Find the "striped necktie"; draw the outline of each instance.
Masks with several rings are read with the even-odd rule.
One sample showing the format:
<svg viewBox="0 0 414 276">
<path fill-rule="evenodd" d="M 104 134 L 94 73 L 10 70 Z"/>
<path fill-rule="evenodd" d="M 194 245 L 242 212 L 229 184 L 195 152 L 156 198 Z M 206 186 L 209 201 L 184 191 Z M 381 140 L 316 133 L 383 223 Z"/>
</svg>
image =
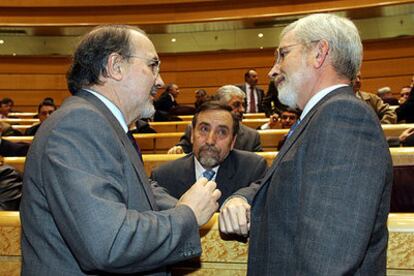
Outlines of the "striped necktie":
<svg viewBox="0 0 414 276">
<path fill-rule="evenodd" d="M 202 175 L 204 177 L 208 179 L 209 181 L 212 180 L 215 174 L 216 173 L 212 170 L 205 170 Z"/>
</svg>

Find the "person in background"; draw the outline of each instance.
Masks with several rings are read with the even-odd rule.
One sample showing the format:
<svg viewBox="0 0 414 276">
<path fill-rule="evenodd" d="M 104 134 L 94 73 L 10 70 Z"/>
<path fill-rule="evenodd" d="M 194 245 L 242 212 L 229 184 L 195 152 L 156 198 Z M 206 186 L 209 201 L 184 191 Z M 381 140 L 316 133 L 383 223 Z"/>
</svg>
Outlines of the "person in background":
<svg viewBox="0 0 414 276">
<path fill-rule="evenodd" d="M 210 100 L 210 98 L 207 93 L 206 90 L 202 89 L 197 89 L 195 92 L 195 100 L 196 98 L 194 105 L 196 110 L 205 102 L 209 100 Z"/>
<path fill-rule="evenodd" d="M 269 83 L 267 93 L 262 102 L 263 110 L 265 113 L 266 117 L 270 117 L 270 116 L 275 114 L 279 115 L 283 112 L 282 111 L 289 107 L 282 104 L 279 99 L 278 96 L 278 92 L 273 80 L 272 79 Z"/>
<path fill-rule="evenodd" d="M 397 122 L 397 116 L 394 110 L 390 108 L 389 104 L 383 102 L 381 98 L 374 94 L 370 93 L 364 92 L 360 90 L 362 83 L 361 73 L 359 71 L 353 82 L 353 88 L 356 96 L 360 99 L 367 103 L 375 112 L 380 120 L 381 124 L 393 124 Z"/>
<path fill-rule="evenodd" d="M 410 86 L 411 90 L 410 89 L 410 94 L 407 100 L 396 109 L 395 111 L 398 117 L 398 122 L 403 123 L 403 122 L 408 123 L 414 123 L 414 75 L 413 75 Z"/>
<path fill-rule="evenodd" d="M 400 95 L 400 99 L 398 101 L 399 105 L 400 105 L 406 102 L 408 99 L 410 95 L 411 87 L 409 86 L 405 86 L 401 88 Z"/>
<path fill-rule="evenodd" d="M 12 112 L 12 111 L 14 105 L 14 101 L 10 98 L 6 97 L 2 99 L 0 103 L 0 118 L 9 118 L 9 113 Z"/>
<path fill-rule="evenodd" d="M 398 105 L 398 101 L 397 99 L 393 97 L 392 91 L 390 87 L 382 87 L 377 90 L 377 95 L 382 99 L 384 103 L 386 103 L 390 105 Z"/>
<path fill-rule="evenodd" d="M 38 109 L 38 115 L 39 123 L 34 125 L 27 129 L 26 128 L 25 135 L 28 136 L 34 136 L 43 122 L 54 112 L 56 111 L 56 106 L 53 101 L 48 100 L 44 100 L 39 104 Z"/>
<path fill-rule="evenodd" d="M 169 275 L 168 265 L 201 255 L 199 227 L 207 222 L 217 209 L 220 192 L 213 181 L 201 177 L 178 201 L 170 196 L 157 183 L 148 181 L 139 153 L 139 146 L 127 130 L 138 118 L 150 118 L 154 112 L 152 97 L 163 84 L 159 71 L 160 61 L 154 46 L 145 33 L 137 27 L 121 25 L 106 25 L 96 27 L 83 37 L 75 52 L 67 77 L 68 88 L 72 94 L 50 118 L 44 122 L 36 135 L 26 159 L 22 199 L 20 209 L 21 223 L 22 275 L 107 275 L 112 274 Z"/>
<path fill-rule="evenodd" d="M 244 75 L 245 83 L 240 85 L 237 85 L 246 95 L 244 104 L 246 113 L 253 113 L 264 112 L 262 103 L 264 96 L 264 92 L 261 88 L 257 86 L 258 82 L 258 74 L 255 69 L 250 68 L 246 71 Z"/>
<path fill-rule="evenodd" d="M 225 85 L 218 89 L 215 96 L 213 96 L 214 99 L 230 106 L 233 113 L 241 123 L 245 109 L 243 104 L 245 95 L 241 89 L 233 85 Z M 236 149 L 254 152 L 262 151 L 262 148 L 259 133 L 255 130 L 240 123 L 239 129 L 237 133 L 236 141 L 234 147 Z M 173 154 L 188 153 L 192 152 L 191 134 L 192 126 L 188 125 L 184 132 L 184 135 L 180 138 L 180 142 L 175 146 L 168 150 L 168 154 Z"/>
<path fill-rule="evenodd" d="M 1 164 L 0 167 L 0 211 L 18 211 L 22 194 L 22 177 L 20 173 L 16 169 L 11 166 Z"/>
<path fill-rule="evenodd" d="M 299 110 L 287 107 L 284 111 L 281 112 L 280 116 L 276 114 L 271 115 L 268 122 L 259 127 L 260 130 L 275 129 L 290 129 L 293 124 L 295 124 L 300 115 L 300 111 Z"/>
<path fill-rule="evenodd" d="M 211 177 L 217 184 L 218 189 L 223 193 L 219 201 L 220 205 L 233 193 L 239 189 L 247 186 L 252 182 L 262 177 L 267 167 L 266 162 L 263 157 L 251 152 L 237 150 L 233 149 L 240 124 L 238 119 L 232 112 L 232 108 L 222 103 L 213 101 L 209 101 L 200 106 L 192 121 L 192 126 L 191 141 L 193 145 L 193 152 L 176 160 L 166 163 L 154 169 L 151 175 L 151 179 L 156 181 L 161 186 L 167 189 L 172 196 L 179 198 L 189 189 L 191 184 L 204 175 L 211 175 Z M 174 174 L 174 178 L 170 177 Z"/>
<path fill-rule="evenodd" d="M 333 14 L 314 14 L 302 18 L 290 24 L 282 30 L 275 63 L 268 76 L 274 77 L 281 102 L 292 108 L 299 108 L 302 112 L 300 122 L 290 134 L 271 167 L 260 181 L 238 191 L 220 208 L 219 227 L 222 232 L 249 236 L 248 275 L 385 275 L 388 237 L 387 225 L 392 181 L 392 161 L 382 128 L 377 117 L 372 109 L 355 97 L 351 82 L 356 76 L 362 61 L 362 45 L 356 26 L 349 20 Z"/>
</svg>

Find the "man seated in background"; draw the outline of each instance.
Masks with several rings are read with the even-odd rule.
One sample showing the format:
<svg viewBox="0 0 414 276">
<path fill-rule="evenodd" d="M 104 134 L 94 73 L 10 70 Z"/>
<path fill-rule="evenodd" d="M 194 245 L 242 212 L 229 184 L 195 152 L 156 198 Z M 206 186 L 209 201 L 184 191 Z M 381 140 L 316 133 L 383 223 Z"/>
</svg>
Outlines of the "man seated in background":
<svg viewBox="0 0 414 276">
<path fill-rule="evenodd" d="M 386 103 L 390 105 L 398 105 L 398 101 L 395 97 L 394 99 L 391 88 L 387 86 L 388 87 L 383 87 L 378 89 L 377 91 L 377 95 L 382 99 L 384 103 Z"/>
<path fill-rule="evenodd" d="M 356 78 L 353 82 L 353 88 L 355 93 L 358 98 L 364 101 L 373 108 L 379 119 L 382 124 L 393 124 L 397 122 L 397 116 L 395 112 L 390 108 L 389 104 L 383 102 L 383 100 L 374 94 L 361 91 L 360 90 L 362 83 L 361 74 L 359 71 Z"/>
<path fill-rule="evenodd" d="M 11 112 L 14 105 L 13 99 L 6 97 L 2 99 L 0 103 L 0 118 L 9 118 L 9 113 Z"/>
<path fill-rule="evenodd" d="M 34 125 L 26 130 L 25 133 L 26 136 L 34 136 L 42 123 L 55 111 L 56 111 L 56 106 L 53 101 L 48 100 L 44 100 L 39 104 L 38 109 L 38 113 L 39 123 Z"/>
<path fill-rule="evenodd" d="M 232 85 L 225 85 L 218 89 L 214 98 L 222 103 L 229 105 L 232 109 L 232 113 L 238 118 L 239 122 L 241 122 L 243 118 L 243 114 L 245 110 L 243 103 L 244 103 L 245 95 L 243 91 L 236 86 Z M 249 151 L 254 152 L 262 151 L 259 133 L 255 130 L 251 128 L 247 127 L 240 123 L 240 127 L 237 133 L 236 141 L 234 147 L 236 149 Z M 189 153 L 192 151 L 191 136 L 191 124 L 186 129 L 178 144 L 170 149 L 167 154 Z"/>
<path fill-rule="evenodd" d="M 399 105 L 400 105 L 406 102 L 408 99 L 410 95 L 411 87 L 409 86 L 406 86 L 402 87 L 402 88 L 400 92 L 400 99 L 398 101 Z"/>
<path fill-rule="evenodd" d="M 295 124 L 300 115 L 300 111 L 296 109 L 290 108 L 286 108 L 285 110 L 281 112 L 280 117 L 278 114 L 274 114 L 269 117 L 269 121 L 261 126 L 260 126 L 259 130 L 276 129 L 288 129 L 294 124 Z"/>
<path fill-rule="evenodd" d="M 217 184 L 217 188 L 223 193 L 219 201 L 220 205 L 233 193 L 239 189 L 247 186 L 252 182 L 262 177 L 266 169 L 266 162 L 263 157 L 251 152 L 242 151 L 233 149 L 235 143 L 239 125 L 239 120 L 232 112 L 231 107 L 219 102 L 211 101 L 203 104 L 193 118 L 192 125 L 191 141 L 193 145 L 193 152 L 179 159 L 164 164 L 153 170 L 151 178 L 159 183 L 159 185 L 167 189 L 170 194 L 178 199 L 185 193 L 196 180 L 202 177 L 206 177 L 214 180 Z"/>
<path fill-rule="evenodd" d="M 404 123 L 414 123 L 414 75 L 412 76 L 410 87 L 410 92 L 408 97 L 406 101 L 399 106 L 395 111 L 398 117 L 398 122 Z"/>
<path fill-rule="evenodd" d="M 196 110 L 205 102 L 209 100 L 210 100 L 210 98 L 206 91 L 207 90 L 201 89 L 197 89 L 195 92 L 195 100 L 196 98 L 194 105 Z"/>
<path fill-rule="evenodd" d="M 289 107 L 286 107 L 288 106 L 282 104 L 279 99 L 278 96 L 278 91 L 274 83 L 274 79 L 271 79 L 268 86 L 268 90 L 265 97 L 263 99 L 262 104 L 263 110 L 265 113 L 266 117 L 270 117 L 272 115 L 276 113 L 276 114 L 280 115 L 282 111 Z"/>
<path fill-rule="evenodd" d="M 20 203 L 22 192 L 22 177 L 18 171 L 14 168 L 8 165 L 0 165 L 0 211 L 18 211 Z"/>
</svg>

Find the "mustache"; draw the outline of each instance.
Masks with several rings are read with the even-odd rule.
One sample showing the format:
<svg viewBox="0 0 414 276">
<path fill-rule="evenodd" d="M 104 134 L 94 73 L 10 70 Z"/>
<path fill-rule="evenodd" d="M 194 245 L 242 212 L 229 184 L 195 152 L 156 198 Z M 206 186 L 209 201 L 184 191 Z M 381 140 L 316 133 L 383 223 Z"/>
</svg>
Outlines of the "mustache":
<svg viewBox="0 0 414 276">
<path fill-rule="evenodd" d="M 206 151 L 213 152 L 219 154 L 220 152 L 220 150 L 216 147 L 213 145 L 205 145 L 201 146 L 199 150 L 200 152 L 202 151 Z"/>
</svg>

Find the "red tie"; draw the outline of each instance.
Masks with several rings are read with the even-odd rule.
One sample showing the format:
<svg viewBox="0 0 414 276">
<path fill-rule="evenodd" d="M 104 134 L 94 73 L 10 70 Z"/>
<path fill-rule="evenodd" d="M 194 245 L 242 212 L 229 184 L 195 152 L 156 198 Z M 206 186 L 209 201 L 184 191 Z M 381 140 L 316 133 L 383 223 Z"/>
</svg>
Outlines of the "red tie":
<svg viewBox="0 0 414 276">
<path fill-rule="evenodd" d="M 256 105 L 254 91 L 254 87 L 250 87 L 250 113 L 256 113 Z"/>
</svg>

